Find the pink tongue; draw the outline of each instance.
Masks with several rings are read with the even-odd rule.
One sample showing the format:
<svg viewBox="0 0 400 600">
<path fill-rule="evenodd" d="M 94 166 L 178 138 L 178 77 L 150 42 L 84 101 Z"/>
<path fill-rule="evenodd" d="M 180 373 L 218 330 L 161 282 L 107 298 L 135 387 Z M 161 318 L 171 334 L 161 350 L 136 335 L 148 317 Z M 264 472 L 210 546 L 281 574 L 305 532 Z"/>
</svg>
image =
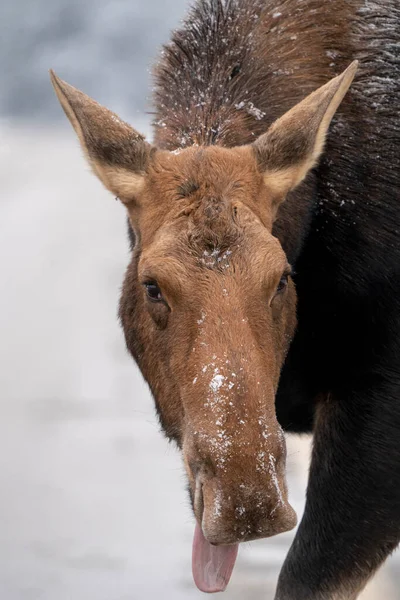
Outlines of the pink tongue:
<svg viewBox="0 0 400 600">
<path fill-rule="evenodd" d="M 206 540 L 199 525 L 196 522 L 196 525 L 193 542 L 192 559 L 192 571 L 194 580 L 199 590 L 208 593 L 224 591 L 228 584 L 234 567 L 238 551 L 238 544 L 226 546 L 213 546 Z"/>
</svg>

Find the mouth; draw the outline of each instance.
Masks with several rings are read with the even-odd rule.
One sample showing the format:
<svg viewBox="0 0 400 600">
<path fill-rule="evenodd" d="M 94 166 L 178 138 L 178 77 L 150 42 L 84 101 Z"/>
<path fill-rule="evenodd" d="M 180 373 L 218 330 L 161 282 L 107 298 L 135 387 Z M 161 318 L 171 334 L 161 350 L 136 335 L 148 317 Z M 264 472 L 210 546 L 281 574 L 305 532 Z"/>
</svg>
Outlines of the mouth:
<svg viewBox="0 0 400 600">
<path fill-rule="evenodd" d="M 236 519 L 243 519 L 241 528 L 231 524 L 226 528 L 227 520 L 231 507 L 227 506 L 226 514 L 221 499 L 220 491 L 208 482 L 201 481 L 201 476 L 196 476 L 195 489 L 193 496 L 193 507 L 196 519 L 192 550 L 192 570 L 194 582 L 200 591 L 208 593 L 221 592 L 225 590 L 230 580 L 235 564 L 238 553 L 239 543 L 271 536 L 293 528 L 296 523 L 296 515 L 290 505 L 282 502 L 273 509 L 266 520 L 264 515 L 261 521 L 257 521 L 257 529 L 251 519 L 251 510 L 241 504 L 239 512 L 237 508 L 234 512 Z M 253 499 L 253 504 L 261 507 L 258 496 Z"/>
</svg>

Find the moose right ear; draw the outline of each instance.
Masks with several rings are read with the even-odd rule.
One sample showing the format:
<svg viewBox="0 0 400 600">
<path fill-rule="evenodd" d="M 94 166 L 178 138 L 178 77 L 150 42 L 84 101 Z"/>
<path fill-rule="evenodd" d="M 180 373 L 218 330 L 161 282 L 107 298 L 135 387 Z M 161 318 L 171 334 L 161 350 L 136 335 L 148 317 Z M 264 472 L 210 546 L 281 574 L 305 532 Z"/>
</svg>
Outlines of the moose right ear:
<svg viewBox="0 0 400 600">
<path fill-rule="evenodd" d="M 110 111 L 67 83 L 58 78 L 54 72 L 50 71 L 51 81 L 61 105 L 76 132 L 83 150 L 94 172 L 106 187 L 123 201 L 127 203 L 139 194 L 144 185 L 144 179 L 152 147 L 145 141 L 144 137 Z"/>
<path fill-rule="evenodd" d="M 355 60 L 345 71 L 312 93 L 273 123 L 267 132 L 259 137 L 253 144 L 258 164 L 263 173 L 266 185 L 275 192 L 276 197 L 280 202 L 285 198 L 286 194 L 300 184 L 307 174 L 317 163 L 323 151 L 330 122 L 353 80 L 359 63 Z"/>
</svg>

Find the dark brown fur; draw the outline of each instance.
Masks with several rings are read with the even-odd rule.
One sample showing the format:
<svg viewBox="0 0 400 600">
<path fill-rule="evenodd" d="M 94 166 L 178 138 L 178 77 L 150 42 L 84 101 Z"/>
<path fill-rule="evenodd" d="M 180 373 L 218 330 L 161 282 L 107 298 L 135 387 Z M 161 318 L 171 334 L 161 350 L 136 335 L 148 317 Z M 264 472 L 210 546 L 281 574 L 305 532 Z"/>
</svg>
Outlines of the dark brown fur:
<svg viewBox="0 0 400 600">
<path fill-rule="evenodd" d="M 334 10 L 327 10 L 327 4 L 319 0 L 272 2 L 261 0 L 222 1 L 202 0 L 193 7 L 183 28 L 173 34 L 171 42 L 164 47 L 163 55 L 155 70 L 155 90 L 156 116 L 155 123 L 156 145 L 171 150 L 196 144 L 215 144 L 227 147 L 250 143 L 267 130 L 272 123 L 308 94 L 342 71 L 361 52 L 357 34 L 363 23 L 357 18 L 357 3 L 339 0 L 334 3 Z M 265 115 L 259 119 L 251 114 L 252 108 L 249 103 Z M 316 23 L 323 23 L 323 27 L 315 27 Z"/>
</svg>

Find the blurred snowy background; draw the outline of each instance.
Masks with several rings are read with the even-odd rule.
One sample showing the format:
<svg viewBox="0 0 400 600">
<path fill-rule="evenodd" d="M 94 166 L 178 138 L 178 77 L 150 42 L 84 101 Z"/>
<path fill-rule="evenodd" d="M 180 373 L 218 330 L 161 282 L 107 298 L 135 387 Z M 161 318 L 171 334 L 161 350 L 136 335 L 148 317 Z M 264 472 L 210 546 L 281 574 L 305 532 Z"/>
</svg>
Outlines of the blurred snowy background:
<svg viewBox="0 0 400 600">
<path fill-rule="evenodd" d="M 186 497 L 184 475 L 178 453 L 161 437 L 148 390 L 126 352 L 116 316 L 119 291 L 128 256 L 124 211 L 88 172 L 72 131 L 57 102 L 47 77 L 50 66 L 62 77 L 117 112 L 141 131 L 150 134 L 151 88 L 149 68 L 160 46 L 187 10 L 187 1 L 129 0 L 34 0 L 0 2 L 0 177 L 2 201 L 0 207 L 1 304 L 0 319 L 0 600 L 188 600 L 202 597 L 192 583 L 190 562 L 193 521 Z M 292 533 L 243 546 L 225 599 L 270 600 Z M 300 515 L 303 507 L 309 440 L 290 439 L 288 469 L 292 501 Z M 400 599 L 398 560 L 392 559 L 362 597 L 366 600 Z"/>
</svg>

